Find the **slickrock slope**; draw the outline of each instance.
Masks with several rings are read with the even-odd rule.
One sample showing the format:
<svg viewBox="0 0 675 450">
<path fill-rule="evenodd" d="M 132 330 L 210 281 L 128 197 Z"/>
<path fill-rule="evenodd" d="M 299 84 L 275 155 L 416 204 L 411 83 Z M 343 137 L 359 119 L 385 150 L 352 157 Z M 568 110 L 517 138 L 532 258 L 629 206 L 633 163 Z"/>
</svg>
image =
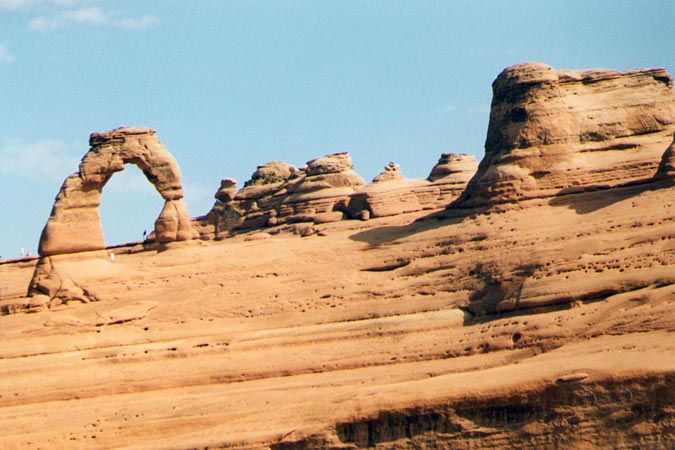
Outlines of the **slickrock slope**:
<svg viewBox="0 0 675 450">
<path fill-rule="evenodd" d="M 631 187 L 565 196 L 565 203 L 527 200 L 522 209 L 446 219 L 415 221 L 423 212 L 362 221 L 342 221 L 318 226 L 321 233 L 303 238 L 286 231 L 249 241 L 246 234 L 218 242 L 209 241 L 164 252 L 117 253 L 117 260 L 71 261 L 60 266 L 61 273 L 95 293 L 99 301 L 87 305 L 76 302 L 0 317 L 0 414 L 3 425 L 0 448 L 366 448 L 493 448 L 497 446 L 528 448 L 576 447 L 667 448 L 675 446 L 675 336 L 675 205 L 672 188 L 647 190 Z M 0 264 L 1 305 L 8 312 L 26 300 L 21 298 L 35 263 Z M 520 310 L 491 314 L 505 291 Z M 570 303 L 534 308 L 533 299 L 565 296 Z"/>
<path fill-rule="evenodd" d="M 232 180 L 224 179 L 216 197 L 232 209 L 223 218 L 238 226 L 258 212 L 264 231 L 255 226 L 220 241 L 192 240 L 160 252 L 137 245 L 115 249 L 116 260 L 89 257 L 90 252 L 0 264 L 0 448 L 145 449 L 227 448 L 284 450 L 299 449 L 675 448 L 675 188 L 672 179 L 672 133 L 665 121 L 632 121 L 617 113 L 616 123 L 645 134 L 612 138 L 640 142 L 639 148 L 581 152 L 572 138 L 567 157 L 588 164 L 598 157 L 598 171 L 582 164 L 576 191 L 542 188 L 510 190 L 501 182 L 508 151 L 487 156 L 469 189 L 488 189 L 478 197 L 467 194 L 462 207 L 386 215 L 369 219 L 281 223 L 339 209 L 354 199 L 354 178 L 344 153 L 317 159 L 300 170 L 276 161 L 260 167 L 240 192 Z M 92 303 L 63 295 L 60 302 L 23 295 L 37 265 L 56 262 L 64 290 L 81 289 Z M 657 71 L 638 71 L 631 75 L 589 71 L 587 85 L 601 84 L 618 99 L 632 96 L 613 85 L 620 79 L 645 96 L 653 73 L 664 86 L 670 78 Z M 528 96 L 545 84 L 555 92 L 564 78 L 581 91 L 589 86 L 540 66 L 527 65 L 511 72 Z M 468 171 L 452 168 L 464 158 L 446 155 L 424 183 L 425 188 Z M 513 159 L 523 166 L 548 159 L 553 177 L 558 159 L 547 154 L 552 143 L 537 144 L 542 154 Z M 392 165 L 379 180 L 359 190 L 408 182 Z M 487 203 L 505 201 L 514 192 L 522 192 L 517 208 L 482 208 Z M 598 189 L 610 166 L 617 168 L 620 180 Z M 612 122 L 602 101 L 595 114 L 606 124 Z M 478 183 L 488 173 L 501 174 L 489 183 Z M 518 124 L 504 136 L 523 132 Z"/>
<path fill-rule="evenodd" d="M 662 154 L 671 142 L 675 124 L 675 95 L 672 76 L 662 69 L 648 69 L 619 72 L 606 70 L 559 71 L 540 63 L 526 63 L 508 67 L 493 82 L 493 98 L 484 158 L 465 192 L 454 205 L 464 207 L 492 205 L 529 198 L 548 197 L 574 191 L 588 190 L 646 180 L 653 176 Z"/>
</svg>

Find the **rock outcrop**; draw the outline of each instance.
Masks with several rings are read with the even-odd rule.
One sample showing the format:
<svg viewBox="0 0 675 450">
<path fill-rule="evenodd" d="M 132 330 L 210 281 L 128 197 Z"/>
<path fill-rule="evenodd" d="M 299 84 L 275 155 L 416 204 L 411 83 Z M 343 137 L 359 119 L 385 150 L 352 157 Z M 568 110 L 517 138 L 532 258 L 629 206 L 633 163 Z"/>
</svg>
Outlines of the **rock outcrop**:
<svg viewBox="0 0 675 450">
<path fill-rule="evenodd" d="M 231 179 L 221 180 L 221 187 L 215 195 L 217 202 L 208 214 L 193 220 L 203 239 L 224 237 L 232 230 L 246 230 L 299 222 L 327 222 L 341 220 L 345 215 L 349 195 L 366 184 L 355 171 L 348 153 L 335 153 L 309 161 L 300 170 L 285 162 L 271 161 L 257 168 L 250 180 L 246 182 L 241 190 L 237 191 L 236 182 Z"/>
<path fill-rule="evenodd" d="M 428 209 L 442 208 L 455 199 L 463 192 L 468 182 L 475 173 L 478 163 L 472 155 L 447 153 L 443 154 L 427 179 L 408 179 L 403 176 L 399 166 L 392 161 L 386 166 L 384 171 L 373 179 L 373 183 L 368 185 L 351 195 L 348 210 L 349 218 L 373 218 L 389 216 Z"/>
<path fill-rule="evenodd" d="M 392 161 L 390 161 L 385 167 L 383 171 L 375 177 L 373 178 L 372 183 L 379 183 L 387 181 L 398 180 L 404 179 L 403 174 L 402 176 L 400 165 Z"/>
<path fill-rule="evenodd" d="M 147 128 L 125 128 L 93 133 L 90 137 L 90 149 L 83 158 L 79 166 L 79 171 L 68 177 L 63 184 L 57 196 L 50 216 L 42 234 L 39 245 L 39 255 L 44 256 L 106 249 L 98 211 L 102 189 L 114 173 L 124 170 L 125 164 L 133 164 L 139 167 L 165 201 L 165 205 L 155 224 L 155 235 L 158 242 L 163 243 L 193 239 L 196 235 L 191 228 L 191 221 L 183 199 L 180 170 L 176 161 L 155 136 L 155 131 Z"/>
<path fill-rule="evenodd" d="M 663 151 L 668 145 L 675 126 L 675 95 L 672 78 L 664 69 L 646 69 L 621 72 L 599 69 L 575 71 L 567 70 L 557 71 L 547 65 L 536 63 L 526 63 L 512 66 L 504 70 L 493 83 L 493 97 L 484 157 L 475 176 L 470 182 L 465 193 L 452 205 L 459 207 L 483 206 L 625 184 L 650 179 L 656 170 Z"/>
<path fill-rule="evenodd" d="M 271 161 L 257 168 L 241 190 L 237 190 L 236 180 L 224 178 L 215 196 L 217 202 L 207 215 L 193 219 L 193 228 L 197 229 L 202 239 L 224 238 L 234 231 L 258 229 L 297 222 L 327 223 L 347 219 L 365 219 L 389 216 L 422 210 L 442 208 L 460 195 L 475 172 L 478 165 L 473 155 L 447 153 L 442 155 L 438 163 L 432 170 L 428 179 L 409 179 L 403 176 L 400 166 L 392 161 L 368 185 L 355 171 L 348 153 L 335 153 L 311 160 L 299 169 L 281 161 Z"/>
<path fill-rule="evenodd" d="M 443 153 L 438 162 L 432 169 L 427 179 L 431 182 L 434 182 L 442 180 L 447 183 L 456 182 L 459 184 L 465 184 L 475 174 L 478 164 L 474 156 L 466 154 Z"/>
<path fill-rule="evenodd" d="M 134 164 L 142 171 L 166 202 L 155 224 L 154 237 L 159 244 L 190 240 L 198 237 L 198 233 L 192 229 L 191 220 L 183 198 L 180 171 L 177 162 L 156 137 L 155 131 L 148 128 L 122 128 L 91 134 L 89 142 L 91 147 L 82 159 L 78 171 L 66 178 L 57 196 L 50 216 L 40 238 L 39 253 L 43 259 L 58 255 L 104 250 L 106 246 L 98 212 L 102 189 L 114 173 L 124 170 L 125 164 Z M 51 261 L 40 260 L 29 289 L 30 294 L 40 293 L 48 295 L 52 298 L 67 295 L 63 286 L 71 283 L 58 277 Z"/>
</svg>

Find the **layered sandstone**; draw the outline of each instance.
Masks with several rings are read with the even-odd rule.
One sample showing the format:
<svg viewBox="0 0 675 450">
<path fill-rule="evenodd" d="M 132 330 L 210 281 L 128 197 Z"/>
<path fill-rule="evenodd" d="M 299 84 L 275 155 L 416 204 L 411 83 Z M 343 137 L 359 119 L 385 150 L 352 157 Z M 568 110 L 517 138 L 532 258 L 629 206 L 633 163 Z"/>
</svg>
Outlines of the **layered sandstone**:
<svg viewBox="0 0 675 450">
<path fill-rule="evenodd" d="M 375 177 L 373 178 L 372 183 L 379 183 L 387 181 L 400 180 L 404 178 L 401 171 L 400 165 L 392 161 L 390 161 L 385 167 L 383 171 Z"/>
<path fill-rule="evenodd" d="M 42 298 L 22 299 L 34 262 L 0 263 L 0 312 L 26 301 L 28 313 L 1 315 L 0 381 L 3 418 L 2 448 L 249 448 L 298 449 L 353 448 L 406 449 L 435 448 L 674 448 L 675 334 L 675 205 L 672 187 L 632 186 L 563 196 L 564 202 L 523 201 L 523 207 L 497 212 L 458 215 L 450 220 L 413 221 L 429 214 L 424 211 L 362 222 L 342 221 L 319 225 L 323 236 L 298 237 L 283 231 L 274 235 L 258 232 L 163 252 L 119 253 L 115 261 L 57 261 L 59 273 L 99 299 L 96 303 L 40 306 Z"/>
<path fill-rule="evenodd" d="M 466 191 L 454 205 L 462 207 L 481 206 L 613 186 L 650 180 L 656 170 L 663 152 L 670 142 L 675 125 L 675 95 L 672 78 L 664 69 L 646 69 L 621 72 L 599 69 L 574 71 L 568 70 L 557 71 L 547 65 L 536 63 L 526 63 L 512 66 L 504 70 L 493 83 L 493 97 L 484 157 L 475 176 L 470 182 Z"/>
<path fill-rule="evenodd" d="M 176 161 L 157 138 L 154 130 L 147 128 L 137 128 L 121 127 L 113 130 L 91 134 L 89 142 L 91 147 L 81 160 L 78 171 L 66 178 L 56 198 L 49 218 L 42 232 L 38 250 L 41 258 L 49 258 L 53 256 L 106 250 L 106 245 L 98 211 L 102 190 L 114 173 L 124 170 L 126 164 L 135 164 L 166 202 L 155 223 L 154 239 L 162 245 L 177 241 L 188 241 L 199 236 L 192 228 L 191 220 L 183 198 L 180 170 Z M 46 294 L 53 298 L 57 296 L 69 297 L 62 285 L 69 281 L 60 278 L 53 267 L 53 261 L 41 261 L 36 270 L 29 292 Z"/>
<path fill-rule="evenodd" d="M 215 196 L 217 202 L 209 213 L 193 220 L 193 227 L 198 230 L 203 239 L 222 238 L 234 231 L 260 229 L 291 223 L 303 222 L 324 223 L 348 219 L 363 219 L 383 217 L 423 210 L 442 208 L 460 195 L 475 172 L 478 164 L 472 155 L 447 153 L 443 154 L 427 179 L 409 179 L 404 176 L 399 165 L 390 161 L 369 185 L 355 172 L 349 153 L 335 153 L 311 160 L 299 169 L 283 161 L 271 161 L 258 167 L 241 190 L 237 190 L 236 180 L 224 178 Z"/>
<path fill-rule="evenodd" d="M 575 125 L 545 117 L 545 109 L 502 130 L 503 136 L 530 135 L 518 127 L 562 127 L 541 142 L 488 156 L 470 187 L 466 205 L 517 200 L 522 207 L 480 211 L 457 208 L 429 220 L 426 212 L 390 216 L 367 222 L 339 221 L 319 225 L 321 237 L 296 238 L 287 227 L 194 246 L 175 246 L 172 251 L 121 253 L 115 262 L 87 259 L 86 253 L 44 257 L 0 264 L 0 307 L 3 345 L 0 349 L 1 406 L 3 414 L 2 448 L 267 448 L 271 449 L 568 448 L 675 448 L 675 204 L 672 200 L 675 150 L 667 120 L 636 119 L 629 104 L 647 99 L 645 72 L 614 78 L 644 94 L 639 98 L 613 84 L 606 72 L 590 71 L 584 90 L 600 83 L 618 102 L 631 98 L 613 122 L 602 101 L 592 115 L 619 134 L 590 142 L 561 144 L 555 158 L 550 153 Z M 397 164 L 389 164 L 370 186 L 353 175 L 348 156 L 339 154 L 313 160 L 299 170 L 279 161 L 265 164 L 239 192 L 233 179 L 223 179 L 216 198 L 234 227 L 258 219 L 267 226 L 289 220 L 319 220 L 319 206 L 338 212 L 369 188 L 393 205 L 405 195 L 428 192 L 438 183 L 460 186 L 472 169 L 471 158 L 445 154 L 426 180 L 406 180 Z M 526 97 L 555 84 L 542 67 L 527 65 L 506 75 L 505 83 L 520 83 Z M 574 186 L 544 190 L 565 158 L 590 164 L 570 171 L 564 180 L 577 180 Z M 529 184 L 513 181 L 544 161 L 552 170 Z M 43 295 L 23 296 L 33 270 L 43 275 Z M 170 230 L 180 213 L 169 203 L 162 226 Z M 91 200 L 75 189 L 71 192 L 84 209 Z M 96 299 L 96 305 L 66 304 Z M 613 166 L 618 180 L 606 181 Z M 546 201 L 530 197 L 560 194 Z M 475 181 L 491 175 L 491 184 Z M 593 94 L 607 101 L 601 89 Z M 651 110 L 647 104 L 632 109 Z"/>
<path fill-rule="evenodd" d="M 194 239 L 195 235 L 192 230 L 189 214 L 183 200 L 180 171 L 177 162 L 156 137 L 155 131 L 147 128 L 132 128 L 124 127 L 108 131 L 93 133 L 90 137 L 90 149 L 82 159 L 78 171 L 66 179 L 57 196 L 50 216 L 41 236 L 38 252 L 42 256 L 106 249 L 105 242 L 98 212 L 102 189 L 114 173 L 124 170 L 126 164 L 134 164 L 141 170 L 165 201 L 165 206 L 157 220 L 155 234 L 159 243 Z"/>
<path fill-rule="evenodd" d="M 468 182 L 475 173 L 478 164 L 472 155 L 463 154 L 443 153 L 427 179 L 407 179 L 402 175 L 400 167 L 392 161 L 387 165 L 382 173 L 375 177 L 372 182 L 350 196 L 348 211 L 349 217 L 358 218 L 370 217 L 374 218 L 383 217 L 423 210 L 442 208 L 455 199 L 463 192 Z"/>
<path fill-rule="evenodd" d="M 300 170 L 285 162 L 271 161 L 257 168 L 248 182 L 237 192 L 235 180 L 224 179 L 216 195 L 217 202 L 208 214 L 193 221 L 200 231 L 202 238 L 223 237 L 233 230 L 245 230 L 298 222 L 328 222 L 344 219 L 347 202 L 350 194 L 364 185 L 364 181 L 355 171 L 348 153 L 344 152 L 328 155 L 308 161 Z"/>
</svg>

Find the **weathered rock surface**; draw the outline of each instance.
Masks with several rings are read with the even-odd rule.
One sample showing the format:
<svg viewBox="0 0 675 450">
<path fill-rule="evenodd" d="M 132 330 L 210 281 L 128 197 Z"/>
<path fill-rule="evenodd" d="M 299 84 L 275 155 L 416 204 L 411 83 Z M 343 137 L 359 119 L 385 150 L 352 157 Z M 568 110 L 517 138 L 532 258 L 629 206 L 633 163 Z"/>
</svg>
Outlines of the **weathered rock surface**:
<svg viewBox="0 0 675 450">
<path fill-rule="evenodd" d="M 406 213 L 426 209 L 442 208 L 459 196 L 475 172 L 478 164 L 472 155 L 460 154 L 443 154 L 428 179 L 408 179 L 404 177 L 398 164 L 390 161 L 381 173 L 374 178 L 372 183 L 367 185 L 355 171 L 348 153 L 337 153 L 314 159 L 299 169 L 281 161 L 271 161 L 257 168 L 248 182 L 238 191 L 234 180 L 227 178 L 222 180 L 220 188 L 215 195 L 217 202 L 208 214 L 193 220 L 193 225 L 203 239 L 221 238 L 227 236 L 231 231 L 257 229 L 297 222 L 327 223 L 347 219 L 368 219 Z"/>
<path fill-rule="evenodd" d="M 467 154 L 443 153 L 439 159 L 438 163 L 433 167 L 427 179 L 431 182 L 434 182 L 442 180 L 447 183 L 456 182 L 459 184 L 466 184 L 476 172 L 478 164 L 474 156 Z"/>
<path fill-rule="evenodd" d="M 92 133 L 89 141 L 91 148 L 82 159 L 78 171 L 66 178 L 57 196 L 50 216 L 42 232 L 38 250 L 41 257 L 104 250 L 106 246 L 98 212 L 102 189 L 114 173 L 124 170 L 126 164 L 134 164 L 142 171 L 165 201 L 164 207 L 155 223 L 154 235 L 157 242 L 164 244 L 176 241 L 186 241 L 198 237 L 198 233 L 192 229 L 191 220 L 186 206 L 182 199 L 181 175 L 177 162 L 156 137 L 155 131 L 147 128 L 132 128 L 124 127 L 108 131 Z M 41 261 L 36 270 L 29 292 L 46 294 L 52 297 L 73 298 L 79 296 L 63 286 L 69 284 L 68 280 L 59 278 L 51 264 Z M 79 295 L 83 300 L 86 296 Z"/>
<path fill-rule="evenodd" d="M 447 448 L 672 448 L 675 444 L 675 277 L 675 205 L 672 188 L 654 189 L 647 185 L 573 194 L 562 197 L 565 203 L 526 201 L 522 208 L 458 216 L 453 220 L 413 221 L 427 212 L 364 222 L 337 221 L 320 227 L 326 237 L 253 234 L 166 251 L 119 254 L 116 261 L 63 261 L 83 254 L 52 256 L 61 275 L 96 295 L 99 301 L 45 307 L 41 296 L 27 315 L 6 307 L 27 302 L 22 296 L 35 262 L 0 263 L 2 345 L 0 355 L 2 425 L 0 448 L 114 448 L 191 448 L 367 448 L 394 449 Z M 311 233 L 312 224 L 296 224 L 299 235 Z"/>
<path fill-rule="evenodd" d="M 407 179 L 402 174 L 399 166 L 391 162 L 386 166 L 383 172 L 374 178 L 373 183 L 368 185 L 351 195 L 348 207 L 348 215 L 352 218 L 360 218 L 366 215 L 373 218 L 391 216 L 420 210 L 442 208 L 455 199 L 463 192 L 468 182 L 475 173 L 478 165 L 473 155 L 447 153 L 443 154 L 427 179 Z"/>
<path fill-rule="evenodd" d="M 545 200 L 524 199 L 518 208 L 455 209 L 425 221 L 426 212 L 362 223 L 342 221 L 317 227 L 307 222 L 284 227 L 307 239 L 262 232 L 160 252 L 121 253 L 116 260 L 87 259 L 87 253 L 45 256 L 36 264 L 45 274 L 43 295 L 23 296 L 36 262 L 28 259 L 0 263 L 0 313 L 2 317 L 0 357 L 2 425 L 0 448 L 269 448 L 275 450 L 305 449 L 536 448 L 675 448 L 675 204 L 672 200 L 673 136 L 665 134 L 661 149 L 654 142 L 657 131 L 628 136 L 641 142 L 639 153 L 654 152 L 653 172 L 627 185 L 595 190 L 583 168 L 579 191 Z M 326 201 L 325 192 L 353 182 L 342 156 L 318 160 L 295 173 L 268 166 L 238 193 L 232 180 L 225 180 L 216 196 L 241 218 L 274 210 L 278 220 L 285 201 L 294 193 L 318 195 L 300 203 Z M 404 180 L 397 175 L 361 188 L 392 192 L 400 183 L 418 183 L 420 192 L 455 176 L 445 154 L 433 180 Z M 612 153 L 617 149 L 597 151 L 600 180 Z M 172 231 L 176 209 L 169 205 L 163 224 Z M 519 80 L 536 84 L 541 74 L 524 71 Z M 63 304 L 52 303 L 48 294 L 61 291 Z M 537 161 L 516 152 L 518 163 Z M 96 304 L 78 305 L 83 294 Z M 538 148 L 548 157 L 549 143 Z"/>
<path fill-rule="evenodd" d="M 375 177 L 373 178 L 372 183 L 378 183 L 382 182 L 395 180 L 399 180 L 404 178 L 401 172 L 401 166 L 392 161 L 390 161 L 385 167 L 383 171 Z"/>
<path fill-rule="evenodd" d="M 216 194 L 217 203 L 208 214 L 194 220 L 196 228 L 200 230 L 202 238 L 224 237 L 232 230 L 241 230 L 261 228 L 295 222 L 314 222 L 321 223 L 341 220 L 344 216 L 349 195 L 364 185 L 364 181 L 355 171 L 348 153 L 335 153 L 309 161 L 300 170 L 285 162 L 271 161 L 257 168 L 248 182 L 238 192 L 234 180 L 226 179 L 221 182 L 221 187 Z"/>
<path fill-rule="evenodd" d="M 96 132 L 90 135 L 90 148 L 81 161 L 79 171 L 66 179 L 56 199 L 50 216 L 42 234 L 39 245 L 39 255 L 44 256 L 106 249 L 98 211 L 102 189 L 114 173 L 124 170 L 125 164 L 133 164 L 143 171 L 149 182 L 153 184 L 166 203 L 156 225 L 155 233 L 159 242 L 193 239 L 196 235 L 191 228 L 191 221 L 185 205 L 181 200 L 183 196 L 180 171 L 176 161 L 155 136 L 155 131 L 147 128 L 132 128 L 125 127 L 103 132 Z"/>
<path fill-rule="evenodd" d="M 646 69 L 621 72 L 599 69 L 574 71 L 568 70 L 557 71 L 541 63 L 526 63 L 512 66 L 504 70 L 493 83 L 493 98 L 484 157 L 476 174 L 454 206 L 467 207 L 488 205 L 612 186 L 648 180 L 654 175 L 663 151 L 668 145 L 675 126 L 675 95 L 672 78 L 664 69 Z"/>
</svg>

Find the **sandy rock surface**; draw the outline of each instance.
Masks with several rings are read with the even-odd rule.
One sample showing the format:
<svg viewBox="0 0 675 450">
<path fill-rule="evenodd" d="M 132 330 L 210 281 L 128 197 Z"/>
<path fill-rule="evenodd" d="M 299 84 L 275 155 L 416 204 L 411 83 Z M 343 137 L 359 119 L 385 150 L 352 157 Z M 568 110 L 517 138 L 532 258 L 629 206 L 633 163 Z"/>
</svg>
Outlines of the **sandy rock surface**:
<svg viewBox="0 0 675 450">
<path fill-rule="evenodd" d="M 119 254 L 114 262 L 102 259 L 61 262 L 61 273 L 98 296 L 93 303 L 69 302 L 26 315 L 18 305 L 35 263 L 0 264 L 3 311 L 17 311 L 0 317 L 0 377 L 2 385 L 0 407 L 5 431 L 0 438 L 2 448 L 192 448 L 196 447 L 275 448 L 349 448 L 379 445 L 383 448 L 531 446 L 559 444 L 605 446 L 619 433 L 631 444 L 672 445 L 672 420 L 670 395 L 675 387 L 675 278 L 675 205 L 670 188 L 642 189 L 635 187 L 566 196 L 563 202 L 530 200 L 518 210 L 442 218 L 423 212 L 361 222 L 347 221 L 319 225 L 319 233 L 302 237 L 289 231 L 264 236 L 253 234 L 166 251 Z"/>
<path fill-rule="evenodd" d="M 615 72 L 605 70 L 559 71 L 531 62 L 507 68 L 496 81 L 485 157 L 472 179 L 472 161 L 463 155 L 444 154 L 427 180 L 407 180 L 391 165 L 380 180 L 368 185 L 357 175 L 346 152 L 317 158 L 299 169 L 276 161 L 260 166 L 240 191 L 232 179 L 223 179 L 212 212 L 187 224 L 170 164 L 149 166 L 168 202 L 154 234 L 176 238 L 156 246 L 137 244 L 105 249 L 95 239 L 94 227 L 82 228 L 89 243 L 79 250 L 63 244 L 78 225 L 97 223 L 83 211 L 95 211 L 97 200 L 81 183 L 103 184 L 125 159 L 105 147 L 155 136 L 145 128 L 92 134 L 92 152 L 75 175 L 67 179 L 50 221 L 68 230 L 47 237 L 73 252 L 0 262 L 0 448 L 145 449 L 232 448 L 286 450 L 294 449 L 675 448 L 675 208 L 673 174 L 673 81 L 660 69 Z M 204 240 L 191 240 L 186 228 L 197 230 Z M 132 162 L 143 166 L 145 156 L 134 153 Z M 450 206 L 437 202 L 452 197 Z"/>
</svg>

